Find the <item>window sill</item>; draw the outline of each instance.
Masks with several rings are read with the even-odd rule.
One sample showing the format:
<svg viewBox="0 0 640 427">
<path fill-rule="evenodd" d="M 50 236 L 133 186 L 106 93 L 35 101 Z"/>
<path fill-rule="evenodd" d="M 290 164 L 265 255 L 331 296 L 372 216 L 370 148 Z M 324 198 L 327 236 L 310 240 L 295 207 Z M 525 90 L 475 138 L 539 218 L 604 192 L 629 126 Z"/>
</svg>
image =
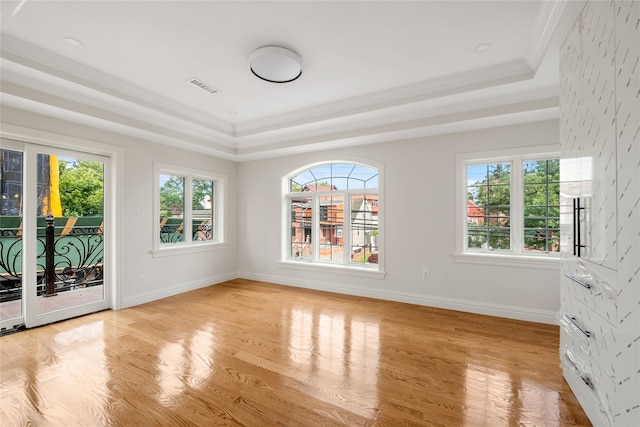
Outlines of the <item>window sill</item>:
<svg viewBox="0 0 640 427">
<path fill-rule="evenodd" d="M 150 252 L 153 258 L 157 258 L 184 254 L 205 252 L 217 250 L 226 249 L 230 247 L 230 244 L 225 242 L 217 242 L 213 243 L 209 243 L 195 244 L 183 245 L 167 246 L 152 250 Z"/>
<path fill-rule="evenodd" d="M 376 270 L 369 268 L 350 266 L 319 263 L 315 263 L 304 261 L 285 260 L 276 262 L 279 267 L 300 270 L 343 275 L 380 280 L 384 279 L 386 273 L 383 271 Z"/>
<path fill-rule="evenodd" d="M 539 255 L 502 254 L 498 253 L 468 253 L 455 253 L 453 256 L 456 262 L 463 263 L 486 265 L 526 268 L 531 268 L 553 270 L 559 270 L 560 266 L 560 257 Z"/>
</svg>

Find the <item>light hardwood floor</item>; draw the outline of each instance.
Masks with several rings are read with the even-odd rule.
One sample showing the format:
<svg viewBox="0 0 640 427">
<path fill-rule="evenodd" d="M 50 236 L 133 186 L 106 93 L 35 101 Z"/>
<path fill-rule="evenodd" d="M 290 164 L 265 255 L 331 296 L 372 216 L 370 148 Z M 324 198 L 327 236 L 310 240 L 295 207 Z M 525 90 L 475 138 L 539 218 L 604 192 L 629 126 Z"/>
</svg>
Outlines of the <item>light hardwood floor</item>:
<svg viewBox="0 0 640 427">
<path fill-rule="evenodd" d="M 558 352 L 558 327 L 384 301 L 305 290 L 239 279 L 121 311 L 107 311 L 2 337 L 0 341 L 1 369 L 0 426 L 259 426 L 563 426 L 590 425 L 586 417 L 561 375 Z"/>
</svg>

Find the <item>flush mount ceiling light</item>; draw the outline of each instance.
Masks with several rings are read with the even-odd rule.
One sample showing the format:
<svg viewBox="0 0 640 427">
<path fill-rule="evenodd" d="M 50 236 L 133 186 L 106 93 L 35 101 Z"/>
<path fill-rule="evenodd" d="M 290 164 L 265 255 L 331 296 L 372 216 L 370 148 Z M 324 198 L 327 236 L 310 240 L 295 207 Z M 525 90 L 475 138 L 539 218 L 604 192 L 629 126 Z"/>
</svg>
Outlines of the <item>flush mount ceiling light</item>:
<svg viewBox="0 0 640 427">
<path fill-rule="evenodd" d="M 301 58 L 295 53 L 288 49 L 278 46 L 264 46 L 256 50 L 250 55 L 249 60 L 250 68 L 253 74 L 263 80 L 274 83 L 284 83 L 291 82 L 299 78 L 302 73 Z"/>
</svg>

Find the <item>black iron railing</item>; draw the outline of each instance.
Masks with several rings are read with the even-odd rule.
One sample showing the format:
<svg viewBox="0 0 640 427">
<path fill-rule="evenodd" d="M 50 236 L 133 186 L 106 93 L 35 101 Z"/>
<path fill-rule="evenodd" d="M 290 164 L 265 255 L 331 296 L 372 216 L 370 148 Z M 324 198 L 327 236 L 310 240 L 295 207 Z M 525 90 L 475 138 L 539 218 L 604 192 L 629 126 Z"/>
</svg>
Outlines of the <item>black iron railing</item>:
<svg viewBox="0 0 640 427">
<path fill-rule="evenodd" d="M 2 228 L 0 231 L 0 302 L 18 299 L 21 299 L 21 273 L 22 251 L 22 239 L 19 228 Z"/>
<path fill-rule="evenodd" d="M 184 241 L 184 224 L 182 219 L 176 218 L 171 218 L 165 222 L 161 222 L 160 227 L 160 243 L 175 243 Z M 208 241 L 213 239 L 213 228 L 211 225 L 209 220 L 193 220 L 192 225 L 192 241 Z"/>
<path fill-rule="evenodd" d="M 49 215 L 46 219 L 46 227 L 38 227 L 36 246 L 37 295 L 52 296 L 71 289 L 101 285 L 103 280 L 104 242 L 101 218 L 94 218 L 85 225 L 77 225 L 71 226 L 54 224 L 55 219 Z M 0 302 L 21 299 L 22 273 L 22 237 L 20 228 L 3 229 L 0 238 Z"/>
</svg>

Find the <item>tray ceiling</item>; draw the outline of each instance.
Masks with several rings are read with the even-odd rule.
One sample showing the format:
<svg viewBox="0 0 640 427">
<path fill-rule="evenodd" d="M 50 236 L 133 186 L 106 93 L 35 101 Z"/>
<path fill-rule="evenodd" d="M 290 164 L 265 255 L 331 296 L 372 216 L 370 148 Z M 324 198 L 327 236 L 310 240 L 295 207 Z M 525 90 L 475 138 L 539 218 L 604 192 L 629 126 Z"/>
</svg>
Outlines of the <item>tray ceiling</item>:
<svg viewBox="0 0 640 427">
<path fill-rule="evenodd" d="M 538 1 L 354 1 L 350 2 L 298 1 L 273 2 L 267 1 L 108 1 L 77 2 L 2 1 L 2 104 L 232 159 L 240 160 L 341 146 L 393 140 L 557 117 L 558 71 L 557 47 L 579 10 L 582 2 Z M 302 59 L 302 76 L 293 82 L 279 85 L 258 79 L 249 71 L 248 58 L 255 49 L 267 45 L 279 45 L 295 51 Z M 478 53 L 477 46 L 490 43 L 490 49 Z"/>
</svg>

